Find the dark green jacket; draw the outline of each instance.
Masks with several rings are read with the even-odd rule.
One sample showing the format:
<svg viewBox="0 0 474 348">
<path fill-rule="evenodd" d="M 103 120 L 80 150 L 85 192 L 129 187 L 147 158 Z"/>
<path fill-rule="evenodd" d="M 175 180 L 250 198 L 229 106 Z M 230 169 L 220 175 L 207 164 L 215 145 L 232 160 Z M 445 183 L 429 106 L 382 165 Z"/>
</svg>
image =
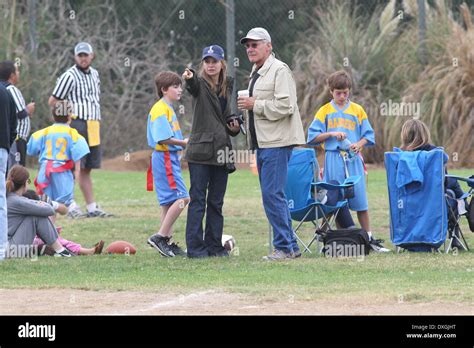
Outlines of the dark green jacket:
<svg viewBox="0 0 474 348">
<path fill-rule="evenodd" d="M 227 105 L 223 114 L 218 97 L 211 89 L 210 85 L 203 79 L 197 76 L 196 72 L 193 70 L 193 78 L 186 80 L 186 88 L 193 97 L 193 116 L 191 134 L 186 148 L 185 159 L 189 162 L 194 163 L 214 165 L 224 165 L 222 159 L 226 157 L 223 154 L 232 149 L 232 145 L 230 141 L 229 135 L 235 136 L 239 133 L 233 133 L 224 125 L 227 117 L 231 115 L 231 105 L 233 93 L 233 79 L 227 76 Z"/>
</svg>

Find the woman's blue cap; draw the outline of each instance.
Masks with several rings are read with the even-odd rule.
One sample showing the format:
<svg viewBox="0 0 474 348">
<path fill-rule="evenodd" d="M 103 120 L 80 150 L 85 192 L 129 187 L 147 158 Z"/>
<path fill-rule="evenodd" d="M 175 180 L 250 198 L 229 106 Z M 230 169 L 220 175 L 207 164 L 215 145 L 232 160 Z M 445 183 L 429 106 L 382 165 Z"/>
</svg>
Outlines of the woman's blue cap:
<svg viewBox="0 0 474 348">
<path fill-rule="evenodd" d="M 217 60 L 224 60 L 224 52 L 223 48 L 218 45 L 212 45 L 208 47 L 203 48 L 202 59 L 203 60 L 208 57 L 212 57 L 216 59 Z"/>
</svg>

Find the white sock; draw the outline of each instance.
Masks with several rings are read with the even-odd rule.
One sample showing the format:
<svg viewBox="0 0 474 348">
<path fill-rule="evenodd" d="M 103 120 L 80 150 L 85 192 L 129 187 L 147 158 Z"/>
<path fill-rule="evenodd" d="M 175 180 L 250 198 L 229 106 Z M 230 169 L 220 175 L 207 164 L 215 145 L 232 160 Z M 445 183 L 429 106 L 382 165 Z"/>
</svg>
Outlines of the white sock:
<svg viewBox="0 0 474 348">
<path fill-rule="evenodd" d="M 467 213 L 467 212 L 464 199 L 458 199 L 457 202 L 458 211 L 459 215 L 462 215 Z"/>
<path fill-rule="evenodd" d="M 59 203 L 55 201 L 51 201 L 52 206 L 55 211 L 58 209 L 59 205 Z"/>
<path fill-rule="evenodd" d="M 58 250 L 56 250 L 56 253 L 60 253 L 64 251 L 65 249 L 66 248 L 62 247 Z"/>
<path fill-rule="evenodd" d="M 90 204 L 87 204 L 87 210 L 88 212 L 92 212 L 96 210 L 97 209 L 97 205 L 96 202 L 94 202 Z"/>
<path fill-rule="evenodd" d="M 72 201 L 68 207 L 68 212 L 71 211 L 75 210 L 78 206 L 76 202 L 74 201 Z"/>
<path fill-rule="evenodd" d="M 371 231 L 367 231 L 367 233 L 369 237 L 369 239 L 372 239 L 373 238 L 372 233 Z"/>
</svg>

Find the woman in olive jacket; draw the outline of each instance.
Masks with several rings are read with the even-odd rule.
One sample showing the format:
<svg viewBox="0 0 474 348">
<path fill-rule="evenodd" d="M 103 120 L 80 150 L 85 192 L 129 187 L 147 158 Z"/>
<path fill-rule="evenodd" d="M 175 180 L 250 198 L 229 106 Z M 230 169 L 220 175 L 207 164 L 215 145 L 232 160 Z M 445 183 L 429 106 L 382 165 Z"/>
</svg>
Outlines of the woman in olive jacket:
<svg viewBox="0 0 474 348">
<path fill-rule="evenodd" d="M 236 136 L 239 132 L 239 125 L 237 121 L 231 121 L 231 108 L 233 89 L 233 80 L 226 75 L 226 66 L 223 49 L 217 45 L 212 45 L 203 49 L 201 65 L 197 77 L 195 71 L 187 68 L 183 74 L 186 84 L 186 88 L 193 97 L 193 117 L 191 135 L 187 147 L 185 157 L 189 164 L 190 178 L 190 196 L 191 200 L 188 209 L 186 232 L 187 256 L 193 258 L 215 256 L 228 256 L 227 252 L 222 245 L 223 221 L 222 210 L 229 172 L 234 171 L 233 164 L 229 163 L 226 155 L 232 149 L 229 135 Z M 203 231 L 203 223 L 204 214 L 206 214 L 205 227 Z"/>
</svg>

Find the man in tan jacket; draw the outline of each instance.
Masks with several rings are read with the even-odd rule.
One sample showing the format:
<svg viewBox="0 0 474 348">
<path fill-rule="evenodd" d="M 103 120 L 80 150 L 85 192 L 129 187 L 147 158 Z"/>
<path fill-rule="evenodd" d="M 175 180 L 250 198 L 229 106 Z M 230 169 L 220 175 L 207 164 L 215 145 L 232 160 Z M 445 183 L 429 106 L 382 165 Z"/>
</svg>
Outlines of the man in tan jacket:
<svg viewBox="0 0 474 348">
<path fill-rule="evenodd" d="M 257 164 L 264 208 L 268 219 L 273 229 L 273 253 L 265 257 L 266 260 L 273 260 L 292 259 L 301 255 L 291 224 L 291 219 L 284 190 L 287 177 L 288 163 L 294 146 L 305 144 L 305 137 L 297 103 L 296 88 L 292 73 L 288 66 L 276 58 L 272 52 L 271 37 L 264 28 L 252 28 L 240 42 L 245 45 L 248 57 L 253 66 L 249 87 L 249 97 L 239 97 L 238 102 L 239 109 L 248 110 L 247 124 L 248 128 L 247 136 L 251 150 L 257 150 Z"/>
</svg>

